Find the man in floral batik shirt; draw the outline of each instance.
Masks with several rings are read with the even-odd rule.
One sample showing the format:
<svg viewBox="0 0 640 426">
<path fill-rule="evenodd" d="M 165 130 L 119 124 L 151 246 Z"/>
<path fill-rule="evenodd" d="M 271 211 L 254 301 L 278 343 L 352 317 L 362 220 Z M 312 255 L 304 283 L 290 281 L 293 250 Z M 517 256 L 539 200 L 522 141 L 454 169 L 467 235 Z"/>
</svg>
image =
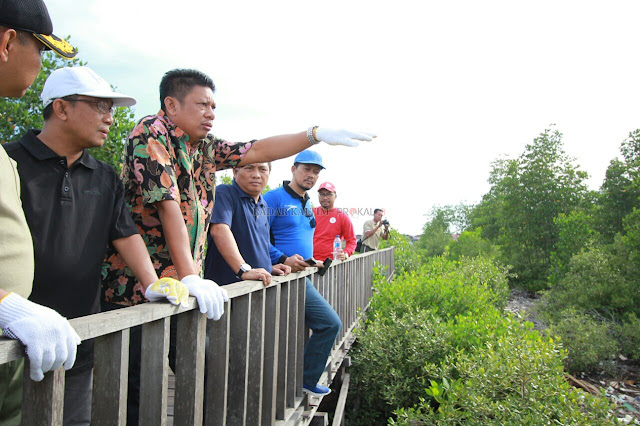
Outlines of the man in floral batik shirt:
<svg viewBox="0 0 640 426">
<path fill-rule="evenodd" d="M 212 281 L 201 279 L 203 253 L 214 200 L 216 171 L 248 164 L 271 161 L 293 155 L 321 141 L 333 145 L 357 146 L 359 140 L 370 140 L 375 136 L 370 134 L 314 127 L 300 133 L 277 136 L 250 142 L 231 143 L 217 138 L 209 134 L 213 125 L 215 104 L 213 97 L 215 86 L 210 77 L 196 70 L 175 69 L 165 74 L 160 85 L 161 110 L 155 115 L 144 117 L 132 131 L 126 145 L 122 179 L 125 186 L 125 196 L 135 222 L 146 244 L 158 276 L 180 279 L 196 297 L 201 311 L 217 321 L 223 313 L 227 292 Z M 146 302 L 142 289 L 117 253 L 110 247 L 103 266 L 103 310 L 110 310 Z M 139 392 L 140 350 L 140 327 L 131 330 L 128 404 L 128 425 L 137 424 Z M 175 333 L 172 329 L 169 356 L 172 369 L 175 359 Z"/>
</svg>

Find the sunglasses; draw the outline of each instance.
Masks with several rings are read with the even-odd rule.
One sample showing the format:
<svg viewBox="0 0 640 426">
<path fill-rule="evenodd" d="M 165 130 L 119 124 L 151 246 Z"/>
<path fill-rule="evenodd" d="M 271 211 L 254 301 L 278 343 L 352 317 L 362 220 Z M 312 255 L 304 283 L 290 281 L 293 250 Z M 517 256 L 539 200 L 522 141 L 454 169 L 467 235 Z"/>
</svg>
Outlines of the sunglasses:
<svg viewBox="0 0 640 426">
<path fill-rule="evenodd" d="M 304 208 L 303 211 L 304 211 L 304 215 L 309 219 L 310 219 L 310 224 L 311 228 L 315 228 L 316 226 L 316 221 L 312 210 L 307 208 Z"/>
</svg>

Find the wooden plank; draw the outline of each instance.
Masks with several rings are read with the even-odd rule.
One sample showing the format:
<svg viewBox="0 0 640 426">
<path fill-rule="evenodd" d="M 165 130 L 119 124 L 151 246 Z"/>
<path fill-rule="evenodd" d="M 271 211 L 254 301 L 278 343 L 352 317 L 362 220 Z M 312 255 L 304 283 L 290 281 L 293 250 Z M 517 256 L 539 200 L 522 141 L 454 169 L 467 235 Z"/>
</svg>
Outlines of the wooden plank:
<svg viewBox="0 0 640 426">
<path fill-rule="evenodd" d="M 206 401 L 205 405 L 206 421 L 207 425 L 225 425 L 227 417 L 228 374 L 229 346 L 230 335 L 229 331 L 230 325 L 230 308 L 231 302 L 227 302 L 225 308 L 225 312 L 219 321 L 207 321 L 207 333 L 209 337 L 209 346 L 207 349 L 207 366 Z"/>
<path fill-rule="evenodd" d="M 262 407 L 261 422 L 262 425 L 274 425 L 276 416 L 276 401 L 278 366 L 278 359 L 277 359 L 279 343 L 278 339 L 279 335 L 280 299 L 281 287 L 278 285 L 267 287 L 265 294 L 265 315 L 263 373 Z"/>
<path fill-rule="evenodd" d="M 304 351 L 306 343 L 305 334 L 307 329 L 305 325 L 305 308 L 306 286 L 306 278 L 297 279 L 297 307 L 295 312 L 297 313 L 296 327 L 293 332 L 295 333 L 296 351 L 295 392 L 295 397 L 302 397 L 303 393 L 302 389 L 303 385 L 304 361 Z"/>
<path fill-rule="evenodd" d="M 246 415 L 246 425 L 260 425 L 261 420 L 263 379 L 263 370 L 265 323 L 264 324 L 265 312 L 265 290 L 251 293 L 251 309 L 249 333 L 248 364 Z"/>
<path fill-rule="evenodd" d="M 296 359 L 299 352 L 298 341 L 301 335 L 298 334 L 298 312 L 299 308 L 298 299 L 298 289 L 301 281 L 305 284 L 305 278 L 300 278 L 290 283 L 290 287 L 289 298 L 290 296 L 288 329 L 286 330 L 288 343 L 286 356 L 287 360 L 286 370 L 287 378 L 285 393 L 285 399 L 287 407 L 293 407 L 297 391 L 296 375 L 297 369 Z"/>
<path fill-rule="evenodd" d="M 187 426 L 196 425 L 201 425 L 203 420 L 203 410 L 206 327 L 206 316 L 197 309 L 178 315 L 177 336 L 175 386 L 174 415 L 174 424 Z"/>
<path fill-rule="evenodd" d="M 279 343 L 278 350 L 278 365 L 277 369 L 278 373 L 277 380 L 276 405 L 276 420 L 285 420 L 285 411 L 287 407 L 286 400 L 286 391 L 288 376 L 287 355 L 289 351 L 288 346 L 290 343 L 288 340 L 288 334 L 290 310 L 291 301 L 290 296 L 292 286 L 290 282 L 281 284 L 281 293 L 278 338 Z"/>
<path fill-rule="evenodd" d="M 45 425 L 57 426 L 63 424 L 64 387 L 65 381 L 65 369 L 62 367 L 52 372 L 45 373 L 43 381 L 37 382 L 30 379 L 30 370 L 28 358 L 25 357 L 23 391 L 22 425 L 36 426 Z"/>
<path fill-rule="evenodd" d="M 344 425 L 344 411 L 346 403 L 348 393 L 350 378 L 350 374 L 345 374 L 340 391 L 338 401 L 335 408 L 333 421 L 331 426 L 340 426 Z"/>
<path fill-rule="evenodd" d="M 142 325 L 142 348 L 141 377 L 139 413 L 139 421 L 141 425 L 158 425 L 162 426 L 166 425 L 167 409 L 168 376 L 169 318 L 165 318 Z"/>
<path fill-rule="evenodd" d="M 129 352 L 130 330 L 126 329 L 122 331 L 95 338 L 94 343 L 94 364 L 91 421 L 91 425 L 126 425 L 128 378 L 128 366 Z M 104 404 L 107 400 L 110 404 Z"/>
<path fill-rule="evenodd" d="M 244 425 L 246 420 L 247 381 L 248 369 L 248 348 L 250 305 L 250 295 L 243 295 L 232 300 L 230 313 L 231 319 L 230 335 L 231 337 L 229 351 L 229 378 L 227 408 L 227 423 L 234 425 Z"/>
</svg>

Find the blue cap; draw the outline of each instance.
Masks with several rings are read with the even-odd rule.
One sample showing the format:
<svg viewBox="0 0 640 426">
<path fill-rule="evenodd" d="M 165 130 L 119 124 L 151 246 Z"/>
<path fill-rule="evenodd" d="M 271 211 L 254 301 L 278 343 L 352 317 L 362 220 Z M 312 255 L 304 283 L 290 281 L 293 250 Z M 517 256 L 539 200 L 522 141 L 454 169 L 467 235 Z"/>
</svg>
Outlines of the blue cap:
<svg viewBox="0 0 640 426">
<path fill-rule="evenodd" d="M 314 164 L 320 166 L 323 170 L 325 168 L 322 162 L 322 158 L 319 153 L 311 150 L 304 150 L 299 153 L 295 158 L 294 163 L 310 164 Z"/>
</svg>

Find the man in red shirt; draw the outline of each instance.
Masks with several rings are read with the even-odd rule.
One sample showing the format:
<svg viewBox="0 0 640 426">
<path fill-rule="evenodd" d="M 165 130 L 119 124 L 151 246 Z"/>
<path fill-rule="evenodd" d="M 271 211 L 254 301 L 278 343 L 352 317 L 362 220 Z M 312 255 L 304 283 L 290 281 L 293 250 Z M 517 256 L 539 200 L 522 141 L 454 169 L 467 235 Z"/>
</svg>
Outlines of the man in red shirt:
<svg viewBox="0 0 640 426">
<path fill-rule="evenodd" d="M 334 207 L 334 204 L 337 197 L 335 186 L 329 182 L 323 182 L 319 188 L 319 200 L 321 207 L 314 208 L 314 213 L 317 225 L 314 234 L 314 258 L 318 260 L 322 261 L 328 257 L 333 259 L 333 243 L 337 235 L 346 241 L 346 246 L 335 260 L 345 260 L 354 253 L 356 245 L 356 240 L 353 225 L 349 217 L 341 210 Z"/>
</svg>

